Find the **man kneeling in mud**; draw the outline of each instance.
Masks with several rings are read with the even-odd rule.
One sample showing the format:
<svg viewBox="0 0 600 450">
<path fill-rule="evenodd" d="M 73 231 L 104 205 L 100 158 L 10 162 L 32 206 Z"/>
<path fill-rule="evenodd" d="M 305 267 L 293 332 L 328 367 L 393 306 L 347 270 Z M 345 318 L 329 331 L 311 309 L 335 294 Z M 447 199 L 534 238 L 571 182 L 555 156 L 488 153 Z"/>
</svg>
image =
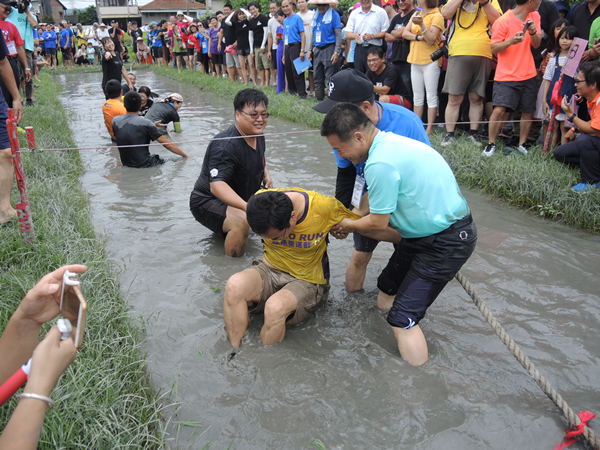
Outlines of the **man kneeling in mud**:
<svg viewBox="0 0 600 450">
<path fill-rule="evenodd" d="M 224 317 L 227 334 L 233 347 L 239 347 L 248 326 L 249 314 L 264 313 L 264 324 L 260 336 L 264 345 L 271 345 L 283 340 L 287 324 L 297 324 L 305 320 L 321 300 L 328 288 L 329 270 L 327 251 L 327 235 L 332 227 L 345 218 L 356 220 L 361 218 L 347 209 L 335 198 L 298 188 L 261 190 L 249 199 L 246 212 L 249 225 L 254 232 L 261 236 L 264 249 L 264 257 L 254 262 L 251 267 L 232 276 L 226 285 L 224 304 Z M 394 229 L 375 232 L 374 238 L 392 242 L 400 242 L 400 236 Z"/>
</svg>

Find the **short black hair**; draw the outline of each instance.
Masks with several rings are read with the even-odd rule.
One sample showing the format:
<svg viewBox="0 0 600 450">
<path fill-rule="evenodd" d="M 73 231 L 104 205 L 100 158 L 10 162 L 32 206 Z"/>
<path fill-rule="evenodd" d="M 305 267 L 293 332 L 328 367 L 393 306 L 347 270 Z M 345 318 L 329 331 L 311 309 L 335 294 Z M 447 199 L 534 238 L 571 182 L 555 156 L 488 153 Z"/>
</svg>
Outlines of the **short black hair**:
<svg viewBox="0 0 600 450">
<path fill-rule="evenodd" d="M 257 2 L 253 1 L 248 4 L 248 9 L 253 6 L 257 8 L 260 12 L 260 8 Z"/>
<path fill-rule="evenodd" d="M 231 3 L 227 3 L 222 7 L 224 8 L 228 8 L 232 10 L 233 10 L 233 7 Z"/>
<path fill-rule="evenodd" d="M 269 3 L 269 7 L 271 4 L 275 4 L 279 9 L 280 6 L 279 2 L 275 0 L 276 1 L 272 1 Z"/>
<path fill-rule="evenodd" d="M 269 100 L 266 94 L 262 91 L 257 89 L 248 88 L 238 91 L 234 99 L 234 110 L 237 111 L 243 110 L 244 106 L 256 106 L 262 103 L 265 105 L 265 108 L 268 107 L 268 102 Z"/>
<path fill-rule="evenodd" d="M 104 45 L 105 44 L 109 41 L 113 42 L 112 38 L 107 36 L 101 39 L 101 43 Z"/>
<path fill-rule="evenodd" d="M 335 135 L 343 142 L 349 142 L 356 131 L 362 131 L 374 126 L 368 116 L 357 106 L 351 103 L 338 103 L 332 107 L 323 120 L 321 128 L 321 136 L 327 137 Z"/>
<path fill-rule="evenodd" d="M 586 84 L 590 87 L 595 83 L 596 84 L 596 88 L 600 90 L 600 61 L 590 61 L 579 64 L 579 70 L 584 76 Z"/>
<path fill-rule="evenodd" d="M 377 55 L 380 58 L 384 58 L 384 54 L 383 49 L 381 46 L 372 46 L 368 48 L 367 52 L 367 56 L 373 54 L 373 55 Z"/>
<path fill-rule="evenodd" d="M 251 229 L 258 235 L 263 235 L 271 229 L 284 230 L 290 226 L 290 219 L 293 208 L 293 203 L 289 196 L 280 191 L 267 191 L 253 195 L 248 201 L 246 207 L 246 216 Z"/>
<path fill-rule="evenodd" d="M 134 20 L 130 23 L 133 25 L 139 25 L 136 23 L 138 22 Z"/>
<path fill-rule="evenodd" d="M 140 110 L 142 103 L 141 97 L 138 92 L 130 91 L 124 96 L 123 103 L 127 112 L 137 112 Z"/>
<path fill-rule="evenodd" d="M 118 98 L 121 94 L 122 90 L 121 83 L 117 80 L 112 79 L 108 81 L 105 86 L 105 94 L 111 99 Z"/>
<path fill-rule="evenodd" d="M 283 11 L 281 10 L 283 9 L 278 9 L 277 13 L 276 14 L 276 15 L 281 17 L 285 17 L 285 15 Z"/>
<path fill-rule="evenodd" d="M 218 11 L 215 13 L 215 17 L 219 15 L 219 14 L 223 14 L 223 12 L 222 11 Z"/>
<path fill-rule="evenodd" d="M 143 93 L 149 98 L 153 97 L 154 95 L 149 87 L 145 86 L 140 86 L 138 89 L 138 93 Z"/>
</svg>

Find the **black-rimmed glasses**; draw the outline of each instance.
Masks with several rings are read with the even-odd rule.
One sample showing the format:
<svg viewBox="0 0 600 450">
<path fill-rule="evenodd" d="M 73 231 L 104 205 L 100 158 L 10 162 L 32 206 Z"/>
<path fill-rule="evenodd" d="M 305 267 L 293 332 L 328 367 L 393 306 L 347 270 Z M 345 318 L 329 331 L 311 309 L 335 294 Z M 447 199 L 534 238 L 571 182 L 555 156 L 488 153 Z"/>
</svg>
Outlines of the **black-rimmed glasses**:
<svg viewBox="0 0 600 450">
<path fill-rule="evenodd" d="M 263 119 L 267 119 L 268 118 L 270 114 L 268 112 L 258 113 L 249 113 L 242 110 L 237 110 L 240 112 L 245 114 L 251 118 L 253 120 L 257 120 L 259 116 Z"/>
</svg>

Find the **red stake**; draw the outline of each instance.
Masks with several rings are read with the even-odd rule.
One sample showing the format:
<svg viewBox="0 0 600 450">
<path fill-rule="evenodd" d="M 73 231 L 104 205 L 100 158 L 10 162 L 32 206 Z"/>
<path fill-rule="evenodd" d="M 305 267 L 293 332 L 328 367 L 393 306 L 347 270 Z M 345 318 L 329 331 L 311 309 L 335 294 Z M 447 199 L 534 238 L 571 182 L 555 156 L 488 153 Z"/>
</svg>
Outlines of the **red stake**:
<svg viewBox="0 0 600 450">
<path fill-rule="evenodd" d="M 26 187 L 21 156 L 17 127 L 17 123 L 15 118 L 13 109 L 8 109 L 7 129 L 13 157 L 13 163 L 17 184 L 21 198 L 21 202 L 15 205 L 18 215 L 19 225 L 23 240 L 26 245 L 33 245 L 35 237 L 34 233 L 34 229 Z M 31 134 L 33 138 L 33 129 Z"/>
</svg>

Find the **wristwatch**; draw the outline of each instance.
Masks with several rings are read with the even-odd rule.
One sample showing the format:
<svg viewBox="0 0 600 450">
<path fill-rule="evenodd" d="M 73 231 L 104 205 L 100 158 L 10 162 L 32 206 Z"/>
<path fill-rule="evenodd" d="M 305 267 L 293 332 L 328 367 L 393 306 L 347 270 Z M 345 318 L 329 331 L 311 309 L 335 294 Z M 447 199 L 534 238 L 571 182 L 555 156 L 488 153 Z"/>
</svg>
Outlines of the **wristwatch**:
<svg viewBox="0 0 600 450">
<path fill-rule="evenodd" d="M 577 117 L 576 114 L 572 114 L 569 118 L 569 121 L 573 123 L 574 123 L 574 119 Z"/>
</svg>

